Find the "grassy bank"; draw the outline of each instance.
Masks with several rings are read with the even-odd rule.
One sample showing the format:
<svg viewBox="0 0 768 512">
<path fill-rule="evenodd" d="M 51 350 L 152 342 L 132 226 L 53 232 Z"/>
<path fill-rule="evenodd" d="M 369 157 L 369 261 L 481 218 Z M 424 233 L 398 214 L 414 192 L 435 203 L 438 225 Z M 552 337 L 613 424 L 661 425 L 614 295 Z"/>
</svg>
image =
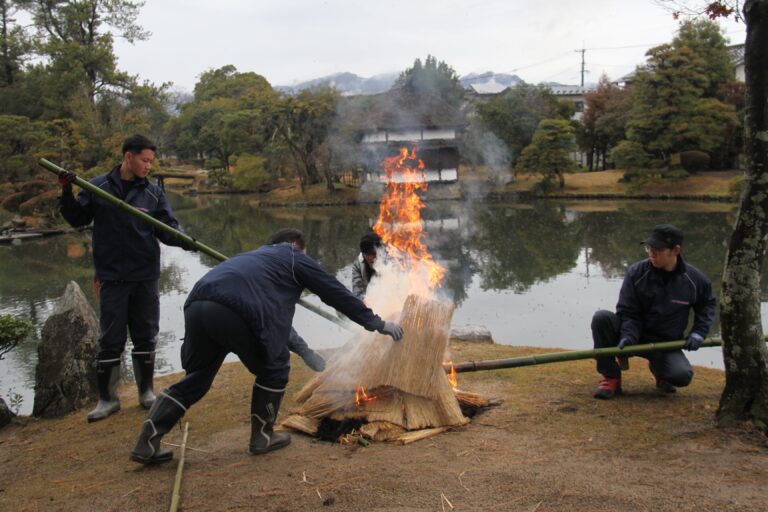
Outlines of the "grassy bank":
<svg viewBox="0 0 768 512">
<path fill-rule="evenodd" d="M 611 401 L 595 401 L 589 393 L 598 380 L 591 360 L 459 375 L 459 387 L 503 402 L 479 415 L 466 426 L 405 446 L 374 443 L 369 446 L 332 444 L 295 433 L 289 447 L 257 458 L 248 454 L 249 419 L 248 408 L 253 378 L 239 363 L 225 364 L 209 394 L 186 414 L 190 432 L 181 501 L 183 510 L 419 510 L 613 511 L 618 510 L 763 510 L 768 499 L 768 450 L 764 436 L 749 429 L 724 431 L 715 428 L 713 418 L 725 378 L 719 370 L 697 368 L 693 384 L 673 395 L 658 394 L 644 359 L 633 358 L 624 378 L 625 396 Z M 60 419 L 23 422 L 0 430 L 0 510 L 168 510 L 176 462 L 146 469 L 128 460 L 128 454 L 146 412 L 137 407 L 134 386 L 126 385 L 119 390 L 124 409 L 106 421 L 87 425 L 84 410 Z M 454 362 L 511 357 L 542 351 L 530 348 L 453 342 L 452 351 Z M 293 396 L 313 374 L 296 358 L 281 417 L 295 407 Z M 165 438 L 170 443 L 180 443 L 181 429 L 176 429 Z M 176 382 L 179 376 L 162 377 L 158 387 Z"/>
</svg>

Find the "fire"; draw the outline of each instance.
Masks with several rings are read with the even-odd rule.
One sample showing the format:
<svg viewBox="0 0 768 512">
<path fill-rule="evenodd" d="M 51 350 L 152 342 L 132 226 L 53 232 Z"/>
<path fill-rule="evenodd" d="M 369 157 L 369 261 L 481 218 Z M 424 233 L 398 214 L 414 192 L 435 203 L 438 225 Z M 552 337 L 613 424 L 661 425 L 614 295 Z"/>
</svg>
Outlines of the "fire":
<svg viewBox="0 0 768 512">
<path fill-rule="evenodd" d="M 381 237 L 383 242 L 390 250 L 394 248 L 401 256 L 401 265 L 409 267 L 412 273 L 427 269 L 430 287 L 435 288 L 442 280 L 446 270 L 435 262 L 423 242 L 424 235 L 420 212 L 425 205 L 416 191 L 426 191 L 427 184 L 424 172 L 424 163 L 417 158 L 415 150 L 410 151 L 404 146 L 397 156 L 386 158 L 382 164 L 387 176 L 386 193 L 380 204 L 378 220 L 372 229 Z"/>
<path fill-rule="evenodd" d="M 370 401 L 374 401 L 376 397 L 372 395 L 368 395 L 366 391 L 365 386 L 361 385 L 355 390 L 355 403 L 356 407 L 360 407 L 360 405 Z"/>
<path fill-rule="evenodd" d="M 452 361 L 446 361 L 443 365 L 450 365 L 450 371 L 448 375 L 448 380 L 450 384 L 452 389 L 454 390 L 458 389 L 458 383 L 457 374 L 454 366 L 453 365 Z"/>
</svg>

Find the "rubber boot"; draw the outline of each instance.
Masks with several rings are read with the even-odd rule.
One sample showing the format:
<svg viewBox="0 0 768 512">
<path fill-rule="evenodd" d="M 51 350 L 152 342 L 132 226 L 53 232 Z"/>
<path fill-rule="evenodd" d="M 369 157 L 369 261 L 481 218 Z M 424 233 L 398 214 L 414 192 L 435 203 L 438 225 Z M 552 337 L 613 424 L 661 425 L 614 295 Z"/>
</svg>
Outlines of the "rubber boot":
<svg viewBox="0 0 768 512">
<path fill-rule="evenodd" d="M 139 402 L 143 408 L 148 409 L 152 406 L 156 398 L 153 391 L 153 379 L 155 356 L 155 351 L 149 352 L 132 352 L 133 369 L 136 382 L 138 388 Z"/>
<path fill-rule="evenodd" d="M 88 423 L 101 420 L 120 410 L 120 403 L 115 392 L 120 379 L 120 358 L 113 360 L 97 362 L 97 382 L 99 393 L 99 400 L 95 409 L 90 412 L 87 416 Z"/>
<path fill-rule="evenodd" d="M 147 465 L 171 461 L 174 453 L 169 449 L 160 450 L 160 443 L 162 436 L 169 432 L 185 413 L 186 409 L 181 403 L 163 391 L 158 396 L 151 407 L 143 424 L 135 445 L 130 455 L 131 460 Z"/>
<path fill-rule="evenodd" d="M 290 434 L 283 432 L 273 432 L 274 426 L 285 389 L 273 389 L 262 386 L 257 383 L 253 386 L 251 406 L 251 424 L 252 428 L 249 449 L 252 454 L 258 455 L 287 446 L 291 440 Z"/>
</svg>

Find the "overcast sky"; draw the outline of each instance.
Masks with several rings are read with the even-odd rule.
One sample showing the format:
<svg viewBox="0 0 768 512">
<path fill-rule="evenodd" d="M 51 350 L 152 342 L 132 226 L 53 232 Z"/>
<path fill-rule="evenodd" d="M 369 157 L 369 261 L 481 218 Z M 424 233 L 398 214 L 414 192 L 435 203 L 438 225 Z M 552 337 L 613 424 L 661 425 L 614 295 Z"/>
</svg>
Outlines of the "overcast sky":
<svg viewBox="0 0 768 512">
<path fill-rule="evenodd" d="M 152 34 L 148 40 L 131 45 L 120 39 L 114 43 L 120 69 L 155 83 L 172 82 L 178 88 L 192 91 L 200 73 L 232 63 L 241 72 L 255 72 L 264 76 L 272 85 L 286 85 L 339 72 L 351 72 L 364 77 L 405 70 L 417 58 L 423 59 L 429 54 L 447 62 L 460 75 L 488 71 L 516 74 L 527 82 L 555 81 L 568 84 L 579 84 L 582 55 L 575 50 L 585 47 L 586 82 L 596 82 L 603 73 L 615 80 L 643 62 L 649 47 L 671 41 L 679 24 L 652 0 L 407 0 L 372 1 L 356 0 L 146 0 L 138 22 Z M 732 44 L 744 42 L 745 25 L 730 21 L 720 23 Z"/>
</svg>

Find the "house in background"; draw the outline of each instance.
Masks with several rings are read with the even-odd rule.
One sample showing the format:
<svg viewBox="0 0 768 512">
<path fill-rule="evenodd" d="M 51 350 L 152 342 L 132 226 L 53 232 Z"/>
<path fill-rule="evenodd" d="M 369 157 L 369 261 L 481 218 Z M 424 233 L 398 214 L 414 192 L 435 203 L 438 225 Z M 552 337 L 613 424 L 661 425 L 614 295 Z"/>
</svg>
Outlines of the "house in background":
<svg viewBox="0 0 768 512">
<path fill-rule="evenodd" d="M 452 183 L 457 182 L 459 169 L 459 146 L 461 133 L 467 123 L 461 112 L 447 103 L 438 94 L 406 92 L 395 90 L 371 98 L 360 129 L 362 133 L 361 139 L 366 180 L 383 182 L 387 179 L 381 164 L 385 158 L 398 154 L 402 147 L 416 150 L 417 157 L 425 163 L 424 175 L 427 182 L 439 182 Z M 393 177 L 396 181 L 401 178 Z"/>
</svg>

